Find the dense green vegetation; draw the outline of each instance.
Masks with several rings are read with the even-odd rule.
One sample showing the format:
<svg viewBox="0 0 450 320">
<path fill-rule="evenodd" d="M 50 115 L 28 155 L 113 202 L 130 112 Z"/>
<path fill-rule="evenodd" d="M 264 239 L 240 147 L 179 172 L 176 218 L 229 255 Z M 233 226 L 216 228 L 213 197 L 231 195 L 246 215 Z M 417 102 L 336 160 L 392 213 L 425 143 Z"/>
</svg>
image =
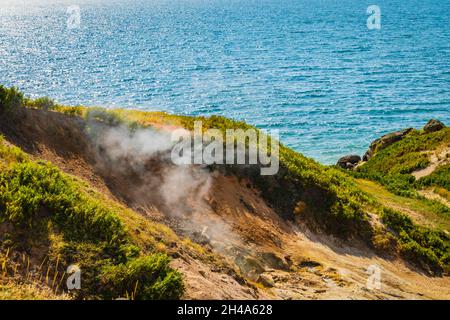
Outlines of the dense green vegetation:
<svg viewBox="0 0 450 320">
<path fill-rule="evenodd" d="M 23 105 L 24 97 L 23 93 L 22 93 L 16 88 L 15 87 L 7 88 L 2 85 L 0 85 L 0 114 L 3 113 L 8 113 L 22 106 Z"/>
<path fill-rule="evenodd" d="M 449 164 L 438 167 L 432 174 L 431 174 L 418 180 L 415 184 L 415 186 L 420 187 L 424 187 L 439 186 L 447 190 L 448 191 L 450 191 L 450 164 Z"/>
<path fill-rule="evenodd" d="M 384 208 L 381 215 L 382 221 L 396 233 L 400 244 L 399 249 L 401 254 L 425 268 L 430 267 L 435 271 L 442 271 L 440 270 L 450 271 L 450 237 L 443 232 L 434 231 L 414 224 L 409 217 L 394 210 Z"/>
<path fill-rule="evenodd" d="M 178 299 L 183 293 L 183 288 L 180 284 L 180 277 L 179 273 L 167 267 L 170 261 L 166 254 L 155 254 L 153 255 L 140 257 L 123 264 L 108 266 L 102 275 L 101 280 L 107 287 L 111 287 L 111 292 L 119 292 L 132 295 L 132 299 Z M 128 293 L 129 288 L 133 288 L 133 292 Z"/>
<path fill-rule="evenodd" d="M 442 130 L 428 134 L 417 130 L 412 131 L 402 140 L 391 145 L 375 154 L 368 162 L 361 166 L 359 166 L 357 172 L 353 174 L 357 177 L 366 178 L 376 181 L 387 187 L 390 191 L 400 195 L 411 196 L 415 196 L 417 186 L 426 185 L 431 185 L 433 180 L 442 186 L 448 185 L 448 169 L 443 168 L 434 172 L 432 176 L 426 178 L 416 183 L 415 179 L 411 174 L 413 171 L 427 167 L 429 163 L 429 157 L 428 150 L 433 150 L 450 143 L 450 128 L 446 128 Z"/>
<path fill-rule="evenodd" d="M 162 254 L 141 255 L 140 250 L 131 240 L 123 224 L 114 210 L 92 196 L 82 191 L 78 182 L 62 173 L 55 167 L 47 163 L 31 161 L 19 148 L 6 146 L 0 138 L 0 223 L 12 226 L 16 231 L 9 234 L 5 233 L 0 236 L 0 250 L 27 250 L 29 243 L 44 242 L 46 238 L 61 239 L 52 245 L 49 251 L 49 259 L 57 260 L 56 265 L 78 264 L 83 271 L 83 288 L 74 294 L 79 298 L 118 298 L 127 295 L 132 298 L 173 299 L 181 297 L 183 290 L 182 275 L 168 266 L 169 258 Z M 126 266 L 126 279 L 120 281 L 123 271 L 121 266 Z M 139 284 L 131 283 L 132 280 L 143 280 Z M 103 281 L 111 278 L 115 281 Z"/>
<path fill-rule="evenodd" d="M 44 110 L 52 110 L 58 107 L 54 100 L 48 97 L 41 97 L 33 100 L 31 99 L 26 99 L 25 104 L 28 107 Z"/>
<path fill-rule="evenodd" d="M 449 165 L 445 165 L 437 168 L 433 173 L 418 180 L 411 174 L 413 171 L 427 167 L 429 163 L 429 152 L 444 147 L 448 147 L 450 143 L 450 127 L 445 129 L 431 133 L 425 133 L 421 131 L 414 130 L 406 137 L 402 140 L 391 145 L 375 154 L 369 161 L 358 167 L 356 172 L 350 172 L 353 176 L 372 180 L 384 185 L 387 189 L 395 194 L 411 198 L 420 198 L 428 207 L 432 207 L 435 213 L 446 217 L 450 217 L 450 208 L 438 201 L 424 198 L 418 194 L 417 190 L 429 187 L 442 187 L 448 190 L 450 182 Z"/>
<path fill-rule="evenodd" d="M 21 107 L 23 107 L 41 110 L 52 110 L 56 111 L 70 115 L 82 115 L 84 110 L 87 108 L 81 106 L 71 107 L 64 106 L 57 103 L 52 99 L 48 97 L 41 97 L 34 99 L 29 98 L 24 96 L 24 94 L 15 87 L 7 88 L 0 84 L 0 113 L 11 113 Z"/>
<path fill-rule="evenodd" d="M 450 145 L 450 128 L 445 128 L 437 132 L 427 133 L 418 130 L 414 130 L 401 140 L 376 153 L 369 161 L 358 167 L 356 172 L 350 172 L 354 176 L 375 181 L 386 187 L 392 193 L 410 201 L 395 198 L 395 202 L 405 202 L 394 204 L 394 207 L 410 205 L 414 204 L 416 212 L 421 212 L 437 221 L 447 220 L 450 216 L 450 208 L 441 202 L 424 198 L 417 191 L 421 189 L 441 187 L 448 190 L 450 179 L 450 165 L 444 165 L 437 168 L 433 173 L 418 180 L 410 173 L 414 171 L 425 168 L 430 164 L 430 152 L 436 152 Z M 449 258 L 450 254 L 450 237 L 443 231 L 437 231 L 417 225 L 407 216 L 391 209 L 383 208 L 381 215 L 383 223 L 394 231 L 399 245 L 399 251 L 406 258 L 424 267 L 428 266 L 435 270 L 450 270 Z M 393 197 L 384 194 L 383 199 Z M 448 224 L 441 221 L 440 225 L 445 226 Z M 374 189 L 366 184 L 367 189 Z"/>
</svg>

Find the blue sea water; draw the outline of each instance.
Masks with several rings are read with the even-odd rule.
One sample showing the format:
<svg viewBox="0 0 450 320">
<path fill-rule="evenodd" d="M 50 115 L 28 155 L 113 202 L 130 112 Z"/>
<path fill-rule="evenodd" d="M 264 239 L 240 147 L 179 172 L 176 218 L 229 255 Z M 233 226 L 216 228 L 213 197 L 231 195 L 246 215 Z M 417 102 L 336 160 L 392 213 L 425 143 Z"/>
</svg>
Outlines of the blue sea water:
<svg viewBox="0 0 450 320">
<path fill-rule="evenodd" d="M 323 163 L 333 163 L 342 155 L 350 153 L 363 154 L 370 141 L 384 133 L 409 126 L 420 127 L 430 118 L 438 118 L 450 124 L 450 0 L 341 0 L 139 0 L 73 0 L 69 1 L 19 0 L 12 1 L 0 0 L 0 84 L 17 86 L 33 97 L 47 95 L 63 103 L 137 108 L 145 110 L 160 110 L 189 115 L 207 115 L 218 114 L 241 120 L 265 129 L 280 129 L 282 142 Z M 374 4 L 381 8 L 381 30 L 369 30 L 366 25 L 368 6 Z M 81 15 L 80 28 L 67 29 L 67 6 L 79 5 Z"/>
</svg>

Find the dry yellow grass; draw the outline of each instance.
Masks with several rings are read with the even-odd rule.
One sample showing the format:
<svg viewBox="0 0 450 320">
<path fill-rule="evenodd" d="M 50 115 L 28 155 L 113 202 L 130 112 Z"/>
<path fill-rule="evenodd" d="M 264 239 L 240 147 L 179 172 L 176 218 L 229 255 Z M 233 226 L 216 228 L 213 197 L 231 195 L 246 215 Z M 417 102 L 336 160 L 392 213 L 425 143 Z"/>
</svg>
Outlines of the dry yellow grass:
<svg viewBox="0 0 450 320">
<path fill-rule="evenodd" d="M 10 280 L 2 285 L 0 282 L 0 300 L 66 300 L 70 298 L 69 296 L 64 294 L 60 295 L 55 294 L 50 288 L 33 283 L 23 283 L 15 282 Z"/>
</svg>

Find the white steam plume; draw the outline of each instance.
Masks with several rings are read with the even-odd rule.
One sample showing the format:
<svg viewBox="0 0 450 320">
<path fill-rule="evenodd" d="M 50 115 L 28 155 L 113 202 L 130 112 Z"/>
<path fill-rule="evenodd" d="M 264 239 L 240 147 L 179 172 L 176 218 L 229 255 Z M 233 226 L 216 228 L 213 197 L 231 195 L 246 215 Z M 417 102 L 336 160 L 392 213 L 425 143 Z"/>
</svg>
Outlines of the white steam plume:
<svg viewBox="0 0 450 320">
<path fill-rule="evenodd" d="M 149 128 L 139 128 L 132 131 L 125 125 L 109 126 L 94 121 L 89 124 L 89 131 L 97 151 L 96 161 L 97 167 L 107 175 L 111 176 L 115 187 L 121 190 L 127 201 L 133 206 L 149 207 L 154 205 L 169 218 L 177 220 L 182 230 L 191 235 L 199 234 L 208 240 L 215 249 L 221 249 L 231 242 L 236 243 L 239 237 L 232 232 L 231 228 L 221 217 L 214 213 L 206 201 L 214 178 L 212 173 L 198 165 L 176 165 L 172 163 L 170 156 L 171 150 L 175 142 L 171 142 L 171 132 Z"/>
</svg>

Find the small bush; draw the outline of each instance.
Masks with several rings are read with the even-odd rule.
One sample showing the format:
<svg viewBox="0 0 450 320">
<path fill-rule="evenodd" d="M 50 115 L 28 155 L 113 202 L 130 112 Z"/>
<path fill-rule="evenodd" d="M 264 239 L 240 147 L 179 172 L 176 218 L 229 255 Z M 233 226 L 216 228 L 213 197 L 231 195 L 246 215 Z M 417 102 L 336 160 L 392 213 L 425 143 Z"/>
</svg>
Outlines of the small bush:
<svg viewBox="0 0 450 320">
<path fill-rule="evenodd" d="M 410 241 L 400 244 L 399 249 L 401 254 L 406 258 L 425 269 L 429 267 L 433 269 L 438 270 L 442 268 L 441 263 L 435 253 L 431 250 L 420 246 L 417 242 L 413 241 Z"/>
<path fill-rule="evenodd" d="M 383 223 L 395 231 L 399 237 L 399 250 L 402 255 L 410 259 L 415 263 L 422 267 L 430 267 L 434 270 L 438 270 L 442 269 L 447 270 L 450 266 L 446 258 L 450 253 L 450 238 L 443 232 L 439 232 L 415 225 L 409 217 L 403 214 L 387 208 L 383 208 L 381 215 Z"/>
<path fill-rule="evenodd" d="M 23 93 L 22 93 L 15 87 L 7 88 L 1 85 L 0 86 L 0 113 L 4 113 L 4 112 L 8 113 L 22 106 L 23 105 L 24 97 Z"/>
<path fill-rule="evenodd" d="M 398 232 L 402 231 L 403 230 L 407 231 L 411 230 L 414 226 L 412 220 L 407 216 L 403 214 L 388 208 L 384 208 L 382 211 L 381 216 L 382 221 L 388 226 L 392 228 L 394 230 Z"/>
<path fill-rule="evenodd" d="M 82 116 L 85 109 L 84 107 L 80 106 L 76 106 L 70 107 L 57 105 L 57 106 L 54 107 L 54 110 L 65 114 L 71 116 Z"/>
<path fill-rule="evenodd" d="M 391 253 L 397 242 L 395 237 L 390 233 L 389 232 L 385 232 L 385 230 L 376 230 L 376 231 L 372 238 L 372 244 L 375 250 L 379 251 L 378 252 L 386 254 L 387 253 Z"/>
<path fill-rule="evenodd" d="M 54 101 L 54 100 L 48 97 L 42 97 L 38 98 L 29 102 L 28 101 L 28 106 L 34 107 L 34 108 L 42 110 L 47 110 L 45 111 L 52 110 L 55 106 L 56 105 Z"/>
<path fill-rule="evenodd" d="M 444 266 L 444 270 L 448 273 L 450 273 L 450 252 L 448 252 L 441 258 L 441 262 Z"/>
<path fill-rule="evenodd" d="M 117 293 L 123 297 L 127 296 L 136 299 L 159 299 L 180 299 L 184 291 L 181 274 L 169 267 L 170 258 L 167 255 L 159 253 L 148 256 L 142 256 L 127 263 L 114 266 L 109 266 L 104 269 L 101 277 L 102 282 L 109 292 Z M 110 298 L 118 298 L 116 296 Z"/>
<path fill-rule="evenodd" d="M 121 116 L 116 113 L 113 112 L 102 108 L 90 108 L 87 113 L 86 118 L 102 122 L 109 126 L 117 126 L 124 123 L 125 121 Z"/>
</svg>

